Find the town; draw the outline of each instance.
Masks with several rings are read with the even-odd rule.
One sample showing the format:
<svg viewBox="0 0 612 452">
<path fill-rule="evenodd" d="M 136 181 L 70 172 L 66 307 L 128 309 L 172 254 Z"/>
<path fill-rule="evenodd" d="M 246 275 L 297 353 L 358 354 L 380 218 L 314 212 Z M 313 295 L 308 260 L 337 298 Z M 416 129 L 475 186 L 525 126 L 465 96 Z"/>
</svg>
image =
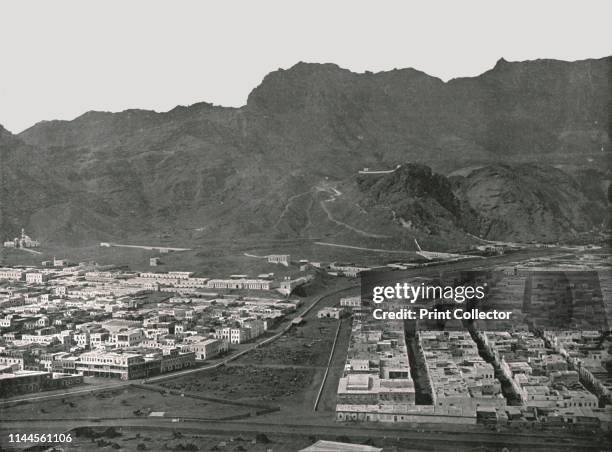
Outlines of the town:
<svg viewBox="0 0 612 452">
<path fill-rule="evenodd" d="M 607 263 L 601 256 L 585 255 L 576 260 L 575 256 L 568 255 L 547 259 L 536 259 L 481 272 L 479 284 L 485 283 L 490 288 L 485 305 L 478 305 L 493 312 L 499 306 L 513 308 L 518 320 L 503 324 L 486 315 L 478 317 L 475 322 L 464 323 L 465 317 L 441 316 L 436 310 L 420 309 L 433 315 L 408 316 L 379 316 L 376 302 L 359 298 L 351 304 L 353 324 L 344 373 L 338 385 L 336 419 L 343 422 L 426 423 L 484 424 L 502 428 L 536 428 L 563 429 L 569 427 L 588 431 L 594 428 L 608 430 L 612 425 L 612 381 L 610 377 L 612 342 L 608 320 L 612 311 L 612 282 Z M 444 329 L 429 329 L 440 320 L 447 320 Z M 389 309 L 405 310 L 397 300 Z M 419 318 L 429 320 L 414 328 Z M 419 278 L 414 278 L 413 285 L 423 284 Z M 535 303 L 537 315 L 531 315 Z"/>
<path fill-rule="evenodd" d="M 191 272 L 133 272 L 101 267 L 91 263 L 71 264 L 64 260 L 55 259 L 41 263 L 41 268 L 29 267 L 0 268 L 0 298 L 2 342 L 0 349 L 0 397 L 80 384 L 83 376 L 105 377 L 126 380 L 145 378 L 190 367 L 228 352 L 232 347 L 253 341 L 299 307 L 300 300 L 288 297 L 294 288 L 308 281 L 312 276 L 306 274 L 300 278 L 275 281 L 268 274 L 249 279 L 246 275 L 233 275 L 225 279 L 196 278 Z M 279 258 L 273 255 L 269 261 L 276 262 Z"/>
<path fill-rule="evenodd" d="M 497 256 L 486 265 L 480 260 L 401 265 L 396 262 L 350 264 L 291 258 L 290 254 L 245 255 L 245 259 L 260 259 L 270 272 L 209 277 L 192 271 L 164 270 L 160 257 L 150 257 L 147 271 L 136 271 L 126 267 L 60 259 L 45 260 L 38 265 L 13 265 L 0 268 L 0 398 L 6 399 L 8 413 L 28 394 L 58 394 L 67 399 L 82 389 L 97 391 L 99 401 L 110 383 L 133 391 L 172 391 L 181 397 L 209 397 L 226 404 L 253 402 L 232 401 L 240 378 L 262 395 L 257 417 L 283 416 L 286 394 L 300 394 L 311 374 L 315 398 L 312 419 L 351 429 L 360 424 L 419 425 L 448 429 L 458 425 L 501 431 L 537 431 L 608 432 L 612 426 L 612 390 L 609 319 L 612 313 L 612 287 L 607 255 L 584 251 L 577 255 L 554 249 L 536 257 Z M 482 315 L 472 318 L 437 315 L 457 306 L 453 299 L 418 297 L 409 304 L 422 316 L 376 316 L 379 304 L 356 292 L 363 277 L 372 269 L 400 275 L 409 274 L 408 284 L 419 288 L 435 279 L 437 285 L 486 288 L 484 299 L 477 302 Z M 163 417 L 171 405 L 145 409 L 137 402 L 132 416 Z M 328 290 L 316 289 L 308 297 L 300 290 L 318 285 L 327 280 Z M 388 310 L 403 310 L 403 300 L 390 300 Z M 265 369 L 276 384 L 256 376 Z M 298 373 L 313 363 L 314 374 Z M 492 313 L 503 310 L 509 315 L 498 319 Z M 171 421 L 184 421 L 184 414 L 174 415 Z M 226 381 L 227 375 L 232 378 L 215 390 L 216 381 Z M 191 387 L 203 392 L 189 393 Z"/>
</svg>

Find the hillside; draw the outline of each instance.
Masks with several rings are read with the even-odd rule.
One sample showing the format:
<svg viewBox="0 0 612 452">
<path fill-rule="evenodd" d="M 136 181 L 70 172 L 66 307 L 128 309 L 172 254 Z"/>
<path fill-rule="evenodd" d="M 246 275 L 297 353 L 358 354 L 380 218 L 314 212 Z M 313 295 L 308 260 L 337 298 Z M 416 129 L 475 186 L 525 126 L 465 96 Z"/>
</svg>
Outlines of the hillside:
<svg viewBox="0 0 612 452">
<path fill-rule="evenodd" d="M 393 220 L 403 228 L 408 235 L 420 232 L 431 235 L 440 235 L 447 236 L 457 230 L 478 234 L 478 213 L 462 200 L 455 196 L 451 183 L 445 176 L 432 172 L 431 168 L 421 164 L 404 164 L 393 173 L 381 177 L 373 176 L 362 176 L 357 179 L 360 190 L 365 194 L 363 204 L 367 206 L 383 206 L 391 210 Z"/>
<path fill-rule="evenodd" d="M 571 240 L 577 233 L 608 227 L 609 207 L 603 188 L 604 174 L 589 170 L 590 180 L 581 179 L 579 174 L 572 176 L 553 167 L 528 164 L 518 165 L 492 165 L 472 171 L 467 177 L 454 179 L 455 194 L 479 214 L 478 229 L 480 237 L 501 240 L 553 242 L 560 240 Z M 598 182 L 599 187 L 594 187 Z"/>
<path fill-rule="evenodd" d="M 515 63 L 501 61 L 491 70 L 477 77 L 458 79 L 446 83 L 413 69 L 357 74 L 330 64 L 301 64 L 269 74 L 252 92 L 243 108 L 227 108 L 200 103 L 162 113 L 132 109 L 117 113 L 89 112 L 71 121 L 43 121 L 16 136 L 2 130 L 0 141 L 2 239 L 10 236 L 23 226 L 44 241 L 84 244 L 113 239 L 172 240 L 182 243 L 238 237 L 302 237 L 339 236 L 352 241 L 404 233 L 413 226 L 425 234 L 444 235 L 475 228 L 489 238 L 556 239 L 599 223 L 609 171 L 609 82 L 611 58 L 573 62 L 545 60 Z M 353 196 L 356 171 L 363 167 L 387 168 L 407 162 L 424 164 L 443 174 L 467 168 L 497 167 L 471 173 L 460 187 L 453 187 L 455 200 L 431 196 L 423 206 L 411 197 L 396 200 L 383 184 L 365 197 L 398 207 L 405 223 L 398 226 L 377 214 L 359 213 L 362 234 L 330 219 L 326 207 L 342 218 L 351 219 L 356 213 L 339 201 L 327 202 L 333 186 Z M 524 177 L 533 188 L 544 180 L 550 188 L 534 188 L 535 198 L 522 196 L 523 185 L 494 186 L 502 167 L 504 179 Z M 529 174 L 520 163 L 539 163 L 538 174 Z M 505 201 L 506 190 L 519 195 L 511 208 Z M 582 206 L 569 212 L 560 205 L 562 201 Z M 430 182 L 448 192 L 444 182 L 436 176 Z M 555 205 L 553 191 L 557 188 L 564 193 Z M 498 211 L 518 217 L 506 222 Z M 583 207 L 594 196 L 595 208 Z M 478 211 L 477 217 L 466 213 L 471 209 Z M 418 213 L 428 211 L 431 219 Z"/>
</svg>

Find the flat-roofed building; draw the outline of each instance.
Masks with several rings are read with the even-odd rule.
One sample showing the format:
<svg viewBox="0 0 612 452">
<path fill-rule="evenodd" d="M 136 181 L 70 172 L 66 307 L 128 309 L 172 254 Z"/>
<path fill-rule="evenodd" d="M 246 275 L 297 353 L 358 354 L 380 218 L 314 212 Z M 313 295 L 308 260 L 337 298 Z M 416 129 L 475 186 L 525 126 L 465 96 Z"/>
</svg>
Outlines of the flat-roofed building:
<svg viewBox="0 0 612 452">
<path fill-rule="evenodd" d="M 235 279 L 212 279 L 207 282 L 206 287 L 216 289 L 237 289 L 260 290 L 270 290 L 273 285 L 273 281 L 261 279 L 256 279 L 239 278 Z"/>
<path fill-rule="evenodd" d="M 209 338 L 201 341 L 190 343 L 186 346 L 187 349 L 195 353 L 195 359 L 200 360 L 206 360 L 212 358 L 216 356 L 223 350 L 222 341 L 217 339 Z"/>
<path fill-rule="evenodd" d="M 5 397 L 22 394 L 37 392 L 41 391 L 44 387 L 44 383 L 46 379 L 51 379 L 52 377 L 50 372 L 21 370 L 11 373 L 0 373 L 0 397 Z"/>
<path fill-rule="evenodd" d="M 280 254 L 278 255 L 268 255 L 266 260 L 270 263 L 279 264 L 286 266 L 288 266 L 290 262 L 290 255 L 286 254 Z"/>
<path fill-rule="evenodd" d="M 23 357 L 14 356 L 10 356 L 0 355 L 0 367 L 6 366 L 10 367 L 14 370 L 24 370 L 24 361 Z"/>
<path fill-rule="evenodd" d="M 41 371 L 19 370 L 19 371 L 8 373 L 0 373 L 0 398 L 22 394 L 33 393 L 46 390 L 50 390 L 69 387 L 83 382 L 83 378 L 78 376 L 54 373 Z"/>
<path fill-rule="evenodd" d="M 81 354 L 76 364 L 77 371 L 86 376 L 118 378 L 123 380 L 127 380 L 137 378 L 142 378 L 146 376 L 146 364 L 143 356 L 136 353 L 121 353 L 97 351 L 92 351 Z"/>
<path fill-rule="evenodd" d="M 359 307 L 362 305 L 362 301 L 360 296 L 357 296 L 353 297 L 349 297 L 341 298 L 340 301 L 340 306 L 343 307 L 348 307 L 350 308 Z"/>
<path fill-rule="evenodd" d="M 26 272 L 25 277 L 26 283 L 31 284 L 42 284 L 46 281 L 48 280 L 48 275 L 44 273 L 40 272 Z"/>
<path fill-rule="evenodd" d="M 362 267 L 352 264 L 330 263 L 330 270 L 337 272 L 345 276 L 352 277 L 357 277 L 361 273 L 371 269 L 368 267 Z"/>
<path fill-rule="evenodd" d="M 165 349 L 160 358 L 160 374 L 192 367 L 195 363 L 196 357 L 194 351 L 181 351 L 175 347 L 171 349 Z"/>
<path fill-rule="evenodd" d="M 237 328 L 225 327 L 215 332 L 215 338 L 219 339 L 224 340 L 231 344 L 240 344 L 246 342 L 250 339 L 249 332 L 246 328 Z"/>
<path fill-rule="evenodd" d="M 317 312 L 317 318 L 327 318 L 340 319 L 342 312 L 342 310 L 338 308 L 330 307 L 325 307 Z"/>
<path fill-rule="evenodd" d="M 145 339 L 145 335 L 143 330 L 139 328 L 116 332 L 112 334 L 110 338 L 110 345 L 111 345 L 117 348 L 123 348 L 132 347 L 137 345 Z"/>
<path fill-rule="evenodd" d="M 374 405 L 382 403 L 409 404 L 414 404 L 415 400 L 415 390 L 413 381 L 409 378 L 399 379 L 381 379 L 378 375 L 366 374 L 350 374 L 340 379 L 337 394 L 337 399 L 339 404 L 361 405 Z"/>
<path fill-rule="evenodd" d="M 299 451 L 300 452 L 383 452 L 382 448 L 366 445 L 324 440 L 320 440 L 315 443 Z"/>
<path fill-rule="evenodd" d="M 10 268 L 0 268 L 0 280 L 4 280 L 19 281 L 22 279 L 23 275 L 23 270 Z"/>
</svg>

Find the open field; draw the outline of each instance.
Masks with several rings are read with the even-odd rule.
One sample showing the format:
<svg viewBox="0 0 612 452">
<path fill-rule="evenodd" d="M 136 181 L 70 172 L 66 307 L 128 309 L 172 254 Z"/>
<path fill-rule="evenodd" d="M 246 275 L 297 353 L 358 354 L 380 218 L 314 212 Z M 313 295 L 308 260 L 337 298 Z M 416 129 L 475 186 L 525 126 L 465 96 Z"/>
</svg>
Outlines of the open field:
<svg viewBox="0 0 612 452">
<path fill-rule="evenodd" d="M 260 403 L 272 403 L 281 407 L 281 411 L 267 415 L 273 417 L 302 417 L 314 415 L 313 404 L 320 387 L 330 354 L 338 322 L 330 319 L 317 319 L 316 313 L 322 306 L 336 306 L 340 297 L 349 294 L 343 292 L 323 298 L 305 317 L 305 323 L 290 329 L 287 334 L 272 343 L 256 349 L 223 367 L 169 380 L 163 383 L 164 387 L 220 398 Z M 320 407 L 320 411 L 333 411 L 335 404 L 335 394 L 339 378 L 343 368 L 350 334 L 350 318 L 343 322 L 327 382 L 324 389 L 324 400 Z"/>
<path fill-rule="evenodd" d="M 318 321 L 310 318 L 303 326 L 293 327 L 287 334 L 268 346 L 259 348 L 237 360 L 236 363 L 265 365 L 270 364 L 278 364 L 304 366 L 322 366 L 326 365 L 335 332 L 336 322 L 328 321 Z"/>
<path fill-rule="evenodd" d="M 351 262 L 363 265 L 379 265 L 400 259 L 405 260 L 414 259 L 414 256 L 372 252 L 368 251 L 316 245 L 313 240 L 303 239 L 301 240 L 281 240 L 247 241 L 192 243 L 187 244 L 192 250 L 160 254 L 160 252 L 137 248 L 100 247 L 98 243 L 80 247 L 68 247 L 57 245 L 44 245 L 37 249 L 42 255 L 36 255 L 19 250 L 13 250 L 0 248 L 0 265 L 39 265 L 44 260 L 51 260 L 54 256 L 61 259 L 65 258 L 73 262 L 94 261 L 102 265 L 111 265 L 126 266 L 135 271 L 152 271 L 148 261 L 152 257 L 160 257 L 162 265 L 153 268 L 154 271 L 195 271 L 198 276 L 221 277 L 237 273 L 254 275 L 271 272 L 281 277 L 295 271 L 297 267 L 287 268 L 281 265 L 270 264 L 264 259 L 245 256 L 244 253 L 263 256 L 270 254 L 290 254 L 293 262 L 302 259 L 327 262 L 337 261 L 342 262 Z M 387 249 L 397 249 L 390 245 Z"/>
<path fill-rule="evenodd" d="M 313 392 L 316 394 L 317 387 L 316 380 L 320 379 L 321 369 L 305 368 L 255 366 L 251 365 L 237 366 L 225 366 L 215 370 L 185 376 L 162 383 L 162 387 L 198 394 L 205 396 L 254 403 L 276 404 L 288 408 L 297 409 L 310 399 Z"/>
<path fill-rule="evenodd" d="M 273 413 L 269 416 L 302 416 L 313 415 L 313 404 L 320 387 L 330 354 L 337 327 L 337 321 L 330 319 L 318 319 L 316 315 L 318 310 L 327 306 L 338 306 L 340 297 L 352 295 L 359 287 L 346 290 L 324 297 L 304 317 L 305 321 L 302 325 L 292 327 L 285 335 L 271 343 L 256 349 L 223 367 L 167 380 L 162 386 L 219 398 L 255 402 L 272 403 L 281 407 L 281 413 Z M 349 318 L 343 324 L 325 389 L 325 399 L 322 410 L 327 411 L 333 410 L 338 379 L 344 366 L 351 322 Z M 342 278 L 331 278 L 322 282 L 322 289 L 332 290 L 346 287 L 346 280 Z M 306 297 L 305 305 L 310 305 L 317 296 Z"/>
<path fill-rule="evenodd" d="M 345 319 L 342 324 L 317 413 L 313 411 L 314 402 L 320 389 L 330 353 L 338 321 L 309 319 L 303 326 L 293 329 L 285 336 L 270 345 L 257 349 L 224 367 L 170 380 L 162 384 L 164 387 L 208 396 L 254 403 L 270 403 L 280 406 L 281 410 L 265 415 L 270 418 L 294 418 L 298 420 L 323 414 L 328 417 L 335 411 L 335 398 L 339 379 L 342 375 L 351 329 L 351 319 Z"/>
<path fill-rule="evenodd" d="M 92 394 L 87 394 L 43 401 L 32 403 L 18 403 L 0 408 L 0 419 L 6 420 L 35 419 L 74 419 L 105 418 L 112 419 L 148 416 L 152 412 L 164 412 L 166 417 L 196 417 L 210 419 L 221 419 L 249 413 L 249 409 L 232 405 L 228 405 L 172 395 L 131 387 L 125 387 Z"/>
<path fill-rule="evenodd" d="M 231 274 L 248 274 L 252 276 L 259 274 L 272 272 L 279 277 L 296 271 L 297 267 L 287 268 L 281 265 L 270 264 L 264 259 L 260 259 L 244 256 L 242 251 L 237 250 L 228 254 L 222 247 L 216 248 L 195 249 L 189 251 L 171 252 L 163 254 L 154 251 L 137 248 L 103 247 L 93 245 L 88 247 L 70 248 L 55 246 L 40 247 L 41 255 L 35 255 L 18 250 L 12 250 L 0 248 L 0 266 L 27 265 L 40 265 L 43 260 L 50 260 L 54 257 L 67 259 L 73 262 L 95 262 L 101 265 L 110 265 L 126 267 L 134 271 L 189 271 L 194 272 L 196 276 L 211 277 L 226 277 Z M 161 257 L 161 265 L 154 267 L 149 266 L 150 257 Z"/>
<path fill-rule="evenodd" d="M 146 250 L 130 248 L 111 248 L 101 247 L 97 244 L 80 247 L 69 247 L 45 245 L 38 249 L 43 255 L 34 255 L 23 251 L 0 248 L 0 266 L 23 265 L 40 265 L 41 261 L 50 259 L 54 257 L 67 259 L 74 262 L 93 261 L 103 265 L 126 266 L 133 271 L 194 271 L 196 276 L 213 277 L 225 277 L 231 274 L 245 274 L 252 275 L 273 272 L 277 278 L 291 273 L 295 274 L 297 268 L 271 264 L 264 259 L 245 256 L 244 253 L 262 256 L 269 254 L 290 254 L 293 262 L 302 259 L 325 262 L 349 262 L 361 265 L 374 266 L 400 261 L 414 261 L 415 257 L 346 248 L 315 245 L 314 240 L 302 239 L 298 240 L 236 240 L 231 242 L 215 241 L 194 244 L 188 243 L 194 250 L 161 254 Z M 502 256 L 495 256 L 479 262 L 480 267 L 489 267 L 525 258 L 558 254 L 560 250 L 543 248 L 513 252 Z M 435 273 L 439 270 L 471 268 L 475 265 L 472 261 L 462 261 L 458 263 L 444 263 L 421 269 L 414 269 L 415 273 Z M 384 244 L 365 244 L 338 240 L 333 243 L 393 250 L 401 250 L 406 248 L 399 246 L 388 246 Z M 149 257 L 160 256 L 163 264 L 158 267 L 149 267 Z M 184 242 L 172 245 L 185 246 Z"/>
</svg>

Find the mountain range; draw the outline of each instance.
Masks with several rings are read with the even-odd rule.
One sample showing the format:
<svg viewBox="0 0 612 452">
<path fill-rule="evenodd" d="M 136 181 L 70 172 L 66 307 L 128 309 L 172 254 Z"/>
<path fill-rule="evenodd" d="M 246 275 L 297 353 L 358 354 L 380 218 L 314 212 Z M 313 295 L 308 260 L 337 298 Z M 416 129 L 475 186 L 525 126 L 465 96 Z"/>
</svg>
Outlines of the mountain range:
<svg viewBox="0 0 612 452">
<path fill-rule="evenodd" d="M 350 243 L 406 239 L 415 235 L 440 244 L 473 234 L 486 239 L 536 241 L 570 240 L 586 232 L 608 226 L 609 202 L 612 56 L 602 59 L 571 62 L 544 60 L 521 62 L 498 61 L 494 68 L 478 76 L 444 81 L 413 69 L 358 74 L 331 64 L 300 64 L 268 74 L 241 108 L 220 107 L 203 102 L 161 113 L 135 109 L 116 113 L 90 111 L 71 121 L 43 121 L 16 135 L 0 127 L 0 230 L 3 240 L 14 236 L 22 226 L 41 241 L 79 245 L 109 240 L 169 241 L 192 243 L 202 240 L 230 240 L 235 237 L 302 238 L 332 237 Z M 384 174 L 357 174 L 361 168 L 386 170 L 400 168 Z"/>
</svg>

